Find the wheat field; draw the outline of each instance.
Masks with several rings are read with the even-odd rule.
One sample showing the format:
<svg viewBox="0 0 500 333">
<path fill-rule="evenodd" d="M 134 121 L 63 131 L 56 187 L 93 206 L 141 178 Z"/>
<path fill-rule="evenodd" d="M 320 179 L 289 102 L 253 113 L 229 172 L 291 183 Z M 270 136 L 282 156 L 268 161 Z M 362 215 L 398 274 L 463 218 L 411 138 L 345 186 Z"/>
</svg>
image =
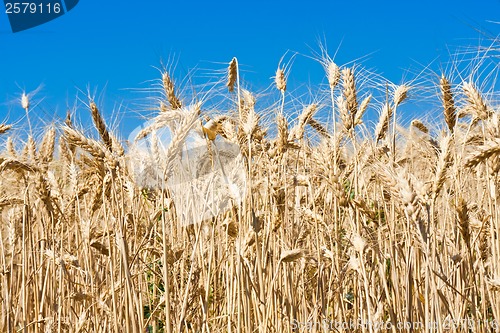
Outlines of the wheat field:
<svg viewBox="0 0 500 333">
<path fill-rule="evenodd" d="M 179 223 L 181 208 L 169 187 L 140 185 L 134 174 L 130 144 L 108 126 L 98 106 L 91 98 L 86 105 L 95 127 L 90 131 L 74 124 L 72 117 L 47 127 L 40 139 L 10 135 L 16 127 L 6 122 L 0 125 L 0 137 L 4 143 L 0 153 L 0 331 L 5 332 L 485 332 L 496 332 L 500 314 L 500 216 L 499 197 L 500 139 L 499 104 L 494 91 L 483 91 L 480 79 L 449 72 L 428 79 L 443 122 L 429 123 L 418 117 L 405 126 L 398 122 L 402 105 L 412 98 L 413 84 L 392 85 L 372 79 L 356 66 L 339 66 L 328 57 L 322 59 L 326 80 L 317 102 L 303 104 L 299 113 L 287 85 L 289 67 L 278 67 L 272 89 L 276 99 L 272 107 L 259 111 L 260 95 L 244 89 L 236 58 L 230 62 L 219 83 L 218 94 L 224 96 L 226 108 L 215 114 L 205 110 L 206 97 L 199 100 L 182 97 L 171 73 L 164 71 L 158 81 L 161 87 L 153 125 L 139 134 L 157 141 L 156 130 L 169 126 L 173 136 L 163 151 L 154 144 L 148 157 L 161 167 L 161 182 L 175 175 L 174 161 L 190 132 L 199 132 L 212 160 L 218 139 L 238 146 L 243 160 L 244 196 L 225 210 L 195 223 Z M 365 123 L 366 110 L 379 110 L 373 127 Z M 30 111 L 29 97 L 23 94 L 19 108 Z"/>
</svg>

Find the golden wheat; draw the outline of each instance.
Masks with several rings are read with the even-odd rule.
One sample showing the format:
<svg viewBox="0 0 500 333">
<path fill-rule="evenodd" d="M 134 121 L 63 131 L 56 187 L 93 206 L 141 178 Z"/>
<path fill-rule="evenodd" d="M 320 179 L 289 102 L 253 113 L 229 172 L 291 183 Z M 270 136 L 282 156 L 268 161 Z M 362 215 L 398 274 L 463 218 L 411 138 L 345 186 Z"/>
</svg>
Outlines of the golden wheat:
<svg viewBox="0 0 500 333">
<path fill-rule="evenodd" d="M 445 78 L 433 83 L 434 97 L 444 110 L 443 124 L 425 125 L 415 118 L 409 128 L 396 123 L 396 112 L 403 102 L 414 98 L 408 85 L 395 85 L 360 76 L 360 71 L 323 61 L 329 88 L 314 93 L 314 103 L 303 103 L 303 99 L 287 92 L 288 69 L 278 68 L 271 91 L 260 95 L 241 88 L 236 57 L 214 91 L 215 116 L 201 111 L 201 103 L 181 104 L 169 75 L 162 72 L 163 90 L 154 109 L 161 110 L 148 127 L 140 131 L 130 148 L 121 146 L 120 135 L 108 127 L 94 102 L 89 105 L 97 136 L 93 138 L 77 128 L 69 112 L 64 125 L 53 124 L 42 133 L 19 134 L 5 138 L 0 157 L 0 331 L 11 332 L 284 332 L 301 331 L 325 320 L 341 323 L 384 323 L 393 328 L 410 321 L 419 325 L 437 325 L 440 332 L 449 318 L 467 321 L 472 327 L 457 327 L 454 332 L 488 332 L 500 318 L 499 276 L 496 264 L 500 259 L 498 218 L 500 142 L 496 94 L 479 91 L 483 83 L 456 82 L 456 92 Z M 205 143 L 210 161 L 201 165 L 185 162 L 197 172 L 203 169 L 207 182 L 215 181 L 210 172 L 219 162 L 228 184 L 234 170 L 245 174 L 244 193 L 239 201 L 228 195 L 228 209 L 212 214 L 210 218 L 183 222 L 188 210 L 207 206 L 217 193 L 194 186 L 188 181 L 174 185 L 196 194 L 200 201 L 181 196 L 171 187 L 183 158 L 192 158 L 187 149 L 194 137 Z M 143 184 L 134 177 L 136 169 L 149 167 L 147 157 L 136 156 L 132 147 L 147 137 L 157 185 Z M 243 155 L 241 166 L 224 165 L 219 144 L 235 145 Z M 319 120 L 337 111 L 342 120 L 343 130 Z M 162 128 L 170 129 L 171 140 L 163 143 L 159 133 Z M 370 123 L 371 110 L 381 109 L 376 127 Z M 356 331 L 376 332 L 375 327 L 357 327 Z M 262 98 L 273 99 L 267 108 L 261 109 Z M 192 98 L 211 104 L 210 95 Z M 391 98 L 380 96 L 392 86 Z M 0 135 L 11 128 L 0 124 Z M 28 95 L 22 107 L 30 108 Z M 304 105 L 297 115 L 296 105 Z M 221 191 L 233 192 L 229 185 Z"/>
</svg>

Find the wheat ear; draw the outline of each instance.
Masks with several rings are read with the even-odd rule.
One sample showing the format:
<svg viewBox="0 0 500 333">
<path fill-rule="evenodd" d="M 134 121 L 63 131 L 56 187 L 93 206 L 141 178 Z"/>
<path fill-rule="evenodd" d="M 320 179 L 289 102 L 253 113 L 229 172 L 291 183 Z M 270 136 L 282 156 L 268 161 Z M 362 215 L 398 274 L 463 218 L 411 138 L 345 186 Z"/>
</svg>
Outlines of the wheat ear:
<svg viewBox="0 0 500 333">
<path fill-rule="evenodd" d="M 40 158 L 43 163 L 48 163 L 52 161 L 54 152 L 55 144 L 55 140 L 56 132 L 54 128 L 49 128 L 51 129 L 47 130 L 43 138 L 40 151 Z"/>
<path fill-rule="evenodd" d="M 69 144 L 80 147 L 85 151 L 89 153 L 94 157 L 100 159 L 104 159 L 105 155 L 106 148 L 99 143 L 98 141 L 88 138 L 84 135 L 78 131 L 65 125 L 62 129 L 65 137 Z"/>
<path fill-rule="evenodd" d="M 472 82 L 465 82 L 463 85 L 463 91 L 466 97 L 467 104 L 466 110 L 471 112 L 478 118 L 482 120 L 488 119 L 491 114 L 491 112 L 488 107 L 484 99 L 481 94 Z"/>
<path fill-rule="evenodd" d="M 354 121 L 356 114 L 358 110 L 358 105 L 356 89 L 355 80 L 354 74 L 352 68 L 346 68 L 342 70 L 343 92 L 345 99 L 347 103 L 347 109 L 351 116 Z"/>
<path fill-rule="evenodd" d="M 112 141 L 101 114 L 94 101 L 90 101 L 90 108 L 93 121 L 96 128 L 105 146 L 111 151 L 112 151 Z"/>
<path fill-rule="evenodd" d="M 275 79 L 276 88 L 282 92 L 284 93 L 286 91 L 287 85 L 285 74 L 283 69 L 282 68 L 278 68 L 276 72 Z"/>
<path fill-rule="evenodd" d="M 229 92 L 233 92 L 237 81 L 238 72 L 237 67 L 237 59 L 234 57 L 231 61 L 228 67 L 227 72 L 227 82 L 226 86 L 228 87 Z"/>
<path fill-rule="evenodd" d="M 6 149 L 10 157 L 16 157 L 17 155 L 12 138 L 12 137 L 9 136 L 7 139 L 6 145 Z"/>
<path fill-rule="evenodd" d="M 428 134 L 429 132 L 429 130 L 420 120 L 416 119 L 411 122 L 411 126 L 416 128 L 423 133 Z"/>
<path fill-rule="evenodd" d="M 178 109 L 182 107 L 182 103 L 175 93 L 175 85 L 168 72 L 164 72 L 162 75 L 162 80 L 163 86 L 167 99 L 170 104 L 172 109 Z"/>
<path fill-rule="evenodd" d="M 449 165 L 452 157 L 452 152 L 453 136 L 447 136 L 442 139 L 440 146 L 440 153 L 439 158 L 436 169 L 435 178 L 432 189 L 434 198 L 437 197 L 445 182 L 447 173 L 449 169 Z"/>
<path fill-rule="evenodd" d="M 184 142 L 190 131 L 193 127 L 195 123 L 198 119 L 199 111 L 199 105 L 196 105 L 194 110 L 189 112 L 184 118 L 180 124 L 178 128 L 174 133 L 170 144 L 166 150 L 165 154 L 167 161 L 164 174 L 165 179 L 169 179 L 173 166 L 173 162 L 177 156 Z"/>
<path fill-rule="evenodd" d="M 303 111 L 299 117 L 298 122 L 292 129 L 290 133 L 289 139 L 290 141 L 295 139 L 300 140 L 304 137 L 305 127 L 309 120 L 315 113 L 317 110 L 317 105 L 315 104 L 311 104 L 306 107 L 305 107 Z"/>
<path fill-rule="evenodd" d="M 11 129 L 12 125 L 0 124 L 0 134 L 4 134 L 6 132 Z"/>
<path fill-rule="evenodd" d="M 477 151 L 469 156 L 466 161 L 465 166 L 470 168 L 475 166 L 493 156 L 500 154 L 500 138 L 496 138 L 484 143 L 484 145 L 477 147 Z"/>
<path fill-rule="evenodd" d="M 375 134 L 376 142 L 380 141 L 381 139 L 385 138 L 389 126 L 389 122 L 392 116 L 393 110 L 391 106 L 387 103 L 385 103 L 382 109 L 381 115 L 380 116 L 379 121 L 376 127 Z"/>
<path fill-rule="evenodd" d="M 456 122 L 457 117 L 456 116 L 456 109 L 454 103 L 453 96 L 450 83 L 443 74 L 440 80 L 440 86 L 444 117 L 449 130 L 453 133 Z"/>
</svg>

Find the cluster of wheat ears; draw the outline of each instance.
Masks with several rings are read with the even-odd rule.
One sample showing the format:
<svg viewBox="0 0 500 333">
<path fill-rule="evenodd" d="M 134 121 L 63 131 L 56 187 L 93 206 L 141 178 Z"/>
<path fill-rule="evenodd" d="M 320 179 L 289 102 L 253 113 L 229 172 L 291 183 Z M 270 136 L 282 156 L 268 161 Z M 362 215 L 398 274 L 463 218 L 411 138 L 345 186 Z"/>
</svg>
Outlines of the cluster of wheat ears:
<svg viewBox="0 0 500 333">
<path fill-rule="evenodd" d="M 328 85 L 322 102 L 306 105 L 296 118 L 288 112 L 287 69 L 280 66 L 275 75 L 276 104 L 265 116 L 255 108 L 259 98 L 241 86 L 237 59 L 230 61 L 223 86 L 229 110 L 209 117 L 202 102 L 186 105 L 168 71 L 161 73 L 162 95 L 157 106 L 158 118 L 139 136 L 146 137 L 162 126 L 170 126 L 174 135 L 164 153 L 152 148 L 152 158 L 162 162 L 166 179 L 172 175 L 171 162 L 191 129 L 205 134 L 207 151 L 214 148 L 214 140 L 226 140 L 239 146 L 245 162 L 246 193 L 241 203 L 201 223 L 186 225 L 177 222 L 178 212 L 167 188 L 139 187 L 130 169 L 128 147 L 109 129 L 95 101 L 87 104 L 98 136 L 87 135 L 68 117 L 65 123 L 48 127 L 41 141 L 28 136 L 23 145 L 7 135 L 14 130 L 7 123 L 0 126 L 5 148 L 0 153 L 0 332 L 259 332 L 336 331 L 377 332 L 383 322 L 389 332 L 480 332 L 493 331 L 500 316 L 500 209 L 499 205 L 500 129 L 498 105 L 478 89 L 479 83 L 465 78 L 455 82 L 445 75 L 436 78 L 434 87 L 444 115 L 443 127 L 435 123 L 430 130 L 420 118 L 405 127 L 396 124 L 396 111 L 411 94 L 411 85 L 384 86 L 385 98 L 378 101 L 361 89 L 356 67 L 340 66 L 328 58 L 323 61 Z M 381 111 L 373 131 L 367 131 L 362 117 L 367 109 L 375 107 Z M 330 125 L 318 119 L 318 110 L 331 115 Z M 22 108 L 30 109 L 29 97 L 23 94 Z"/>
</svg>

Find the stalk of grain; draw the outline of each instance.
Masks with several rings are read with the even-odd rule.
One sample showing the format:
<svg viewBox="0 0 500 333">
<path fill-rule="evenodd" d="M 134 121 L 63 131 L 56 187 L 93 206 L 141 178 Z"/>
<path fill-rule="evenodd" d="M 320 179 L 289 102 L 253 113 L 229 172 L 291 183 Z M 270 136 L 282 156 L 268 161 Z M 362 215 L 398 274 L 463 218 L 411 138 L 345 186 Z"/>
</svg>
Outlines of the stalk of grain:
<svg viewBox="0 0 500 333">
<path fill-rule="evenodd" d="M 326 75 L 327 73 L 327 78 L 329 85 L 331 91 L 333 91 L 338 84 L 340 80 L 340 75 L 341 75 L 339 67 L 334 62 L 330 60 L 331 61 L 327 61 L 327 63 L 325 67 Z"/>
<path fill-rule="evenodd" d="M 451 133 L 453 133 L 457 118 L 456 114 L 456 110 L 450 83 L 444 75 L 442 75 L 440 81 L 441 98 L 442 102 L 445 121 Z"/>
<path fill-rule="evenodd" d="M 463 91 L 466 97 L 467 105 L 465 109 L 467 113 L 472 113 L 475 117 L 481 120 L 485 120 L 489 118 L 491 114 L 491 110 L 488 107 L 483 97 L 476 87 L 473 83 L 469 81 L 470 82 L 464 82 L 462 86 Z"/>
<path fill-rule="evenodd" d="M 0 172 L 2 172 L 6 170 L 12 170 L 18 172 L 36 172 L 40 170 L 34 165 L 27 163 L 21 161 L 16 159 L 10 158 L 6 158 L 8 159 L 0 159 Z"/>
<path fill-rule="evenodd" d="M 136 141 L 144 138 L 152 132 L 167 126 L 173 128 L 172 123 L 179 121 L 184 117 L 186 113 L 186 109 L 184 108 L 179 110 L 172 110 L 169 112 L 160 113 L 158 116 L 153 119 L 152 124 L 146 127 L 139 132 L 134 139 Z"/>
<path fill-rule="evenodd" d="M 398 85 L 394 93 L 393 99 L 394 107 L 397 107 L 403 102 L 407 99 L 408 95 L 409 87 L 406 85 Z"/>
<path fill-rule="evenodd" d="M 349 113 L 352 123 L 355 118 L 358 111 L 358 107 L 357 94 L 354 74 L 352 68 L 344 68 L 341 73 L 342 74 L 343 92 L 344 97 L 346 101 L 347 106 L 347 110 Z"/>
<path fill-rule="evenodd" d="M 6 143 L 6 147 L 7 153 L 8 153 L 10 157 L 16 157 L 17 155 L 12 138 L 12 137 L 9 136 L 7 139 Z"/>
<path fill-rule="evenodd" d="M 370 102 L 372 97 L 371 94 L 366 97 L 365 97 L 360 105 L 359 110 L 356 115 L 354 119 L 354 126 L 356 126 L 362 123 L 362 118 L 366 111 Z"/>
<path fill-rule="evenodd" d="M 23 92 L 21 96 L 20 103 L 21 101 L 21 107 L 25 110 L 26 116 L 28 123 L 29 133 L 31 134 L 33 133 L 29 116 L 30 102 L 28 95 L 24 92 Z"/>
<path fill-rule="evenodd" d="M 210 141 L 214 141 L 221 130 L 220 129 L 220 123 L 213 119 L 211 119 L 201 127 L 204 133 Z"/>
<path fill-rule="evenodd" d="M 429 133 L 429 130 L 420 120 L 416 119 L 411 122 L 411 126 L 417 129 L 421 132 L 427 134 Z"/>
<path fill-rule="evenodd" d="M 34 139 L 31 135 L 29 135 L 28 140 L 27 144 L 26 142 L 26 147 L 27 155 L 28 159 L 32 162 L 36 161 L 38 156 L 37 154 L 36 143 Z"/>
<path fill-rule="evenodd" d="M 91 101 L 90 104 L 91 115 L 95 126 L 104 144 L 109 151 L 112 151 L 112 143 L 110 135 L 107 129 L 102 116 L 94 101 Z"/>
<path fill-rule="evenodd" d="M 65 125 L 62 129 L 65 137 L 68 142 L 73 145 L 80 147 L 85 151 L 92 155 L 94 157 L 102 160 L 105 156 L 106 147 L 105 147 L 97 141 L 92 139 L 88 138 L 80 132 L 76 130 L 66 126 Z"/>
<path fill-rule="evenodd" d="M 279 154 L 283 154 L 286 149 L 288 145 L 288 135 L 289 137 L 288 124 L 287 120 L 285 117 L 282 113 L 278 113 L 276 116 L 277 130 L 278 130 L 276 142 L 277 149 Z"/>
<path fill-rule="evenodd" d="M 0 134 L 3 134 L 12 128 L 12 125 L 2 124 L 0 124 Z"/>
<path fill-rule="evenodd" d="M 295 139 L 300 140 L 302 140 L 304 136 L 305 128 L 305 127 L 308 122 L 316 112 L 317 110 L 317 104 L 311 104 L 306 107 L 305 107 L 303 111 L 299 117 L 297 124 L 293 127 L 290 133 L 288 140 L 291 141 Z"/>
<path fill-rule="evenodd" d="M 244 104 L 239 115 L 240 119 L 240 126 L 245 134 L 250 140 L 252 136 L 258 129 L 259 116 L 255 113 L 255 106 L 256 100 L 252 93 L 242 88 L 242 95 Z"/>
<path fill-rule="evenodd" d="M 286 91 L 287 87 L 287 85 L 285 73 L 283 69 L 279 67 L 276 72 L 275 79 L 276 88 L 283 93 Z"/>
<path fill-rule="evenodd" d="M 469 212 L 466 201 L 460 196 L 457 203 L 456 208 L 457 218 L 458 216 L 460 234 L 464 240 L 467 247 L 470 247 L 470 225 Z"/>
<path fill-rule="evenodd" d="M 398 85 L 395 91 L 394 90 L 393 101 L 393 117 L 391 117 L 393 122 L 392 125 L 392 151 L 393 161 L 395 161 L 396 151 L 396 135 L 397 113 L 397 109 L 399 105 L 407 99 L 408 95 L 409 87 L 406 85 Z"/>
<path fill-rule="evenodd" d="M 446 136 L 441 140 L 440 147 L 440 152 L 438 162 L 436 168 L 435 176 L 432 188 L 433 196 L 435 198 L 438 196 L 443 186 L 446 179 L 452 157 L 453 136 Z"/>
<path fill-rule="evenodd" d="M 376 127 L 375 132 L 375 139 L 377 143 L 381 140 L 385 138 L 389 125 L 390 120 L 392 117 L 393 110 L 391 106 L 387 103 L 385 103 L 382 108 L 382 111 L 379 118 L 379 121 Z"/>
<path fill-rule="evenodd" d="M 476 152 L 469 155 L 465 163 L 465 167 L 471 168 L 488 159 L 495 155 L 500 154 L 500 138 L 495 138 L 483 143 L 485 144 L 476 148 Z"/>
<path fill-rule="evenodd" d="M 165 152 L 166 159 L 166 163 L 164 171 L 164 178 L 167 179 L 169 178 L 173 169 L 173 163 L 186 138 L 192 128 L 197 121 L 198 118 L 200 105 L 198 103 L 185 116 L 179 125 L 178 129 L 173 133 L 172 140 L 169 145 Z"/>
<path fill-rule="evenodd" d="M 227 82 L 226 86 L 228 87 L 229 92 L 233 92 L 238 78 L 238 66 L 237 59 L 234 57 L 229 64 L 227 71 Z"/>
<path fill-rule="evenodd" d="M 69 148 L 69 144 L 67 142 L 64 138 L 65 137 L 61 137 L 59 140 L 59 147 L 60 159 L 66 163 L 68 164 L 72 162 L 73 158 L 72 159 L 72 154 L 73 154 Z"/>
<path fill-rule="evenodd" d="M 337 117 L 335 101 L 335 89 L 340 82 L 341 74 L 340 69 L 336 63 L 328 57 L 323 63 L 323 67 L 324 66 L 327 77 L 330 89 L 330 98 L 332 106 L 332 112 L 333 134 L 333 138 L 337 138 Z M 335 143 L 334 148 L 334 157 L 335 155 L 334 164 L 334 170 L 338 169 L 337 168 L 337 158 L 336 160 L 337 152 L 337 146 Z"/>
<path fill-rule="evenodd" d="M 315 119 L 311 117 L 307 122 L 312 128 L 316 130 L 319 134 L 325 138 L 330 138 L 330 135 L 327 130 L 325 126 L 324 126 L 319 122 L 315 120 Z"/>
<path fill-rule="evenodd" d="M 112 151 L 119 157 L 120 157 L 124 156 L 125 152 L 124 148 L 120 141 L 116 136 L 111 133 L 110 134 L 110 135 L 112 143 Z"/>
<path fill-rule="evenodd" d="M 284 263 L 288 263 L 293 262 L 303 257 L 304 251 L 303 249 L 293 249 L 291 250 L 287 250 L 282 252 L 280 258 L 280 262 Z"/>
<path fill-rule="evenodd" d="M 71 115 L 71 111 L 68 109 L 66 113 L 66 117 L 64 123 L 65 121 L 66 126 L 71 127 L 73 127 L 72 117 Z"/>
<path fill-rule="evenodd" d="M 53 127 L 46 131 L 46 132 L 42 140 L 40 151 L 40 159 L 42 163 L 49 163 L 52 161 L 54 153 L 55 143 L 55 138 L 56 134 L 55 127 L 54 129 Z"/>
<path fill-rule="evenodd" d="M 337 97 L 337 102 L 336 104 L 339 110 L 339 114 L 343 124 L 344 130 L 346 133 L 350 133 L 350 132 L 353 127 L 353 120 L 352 116 L 349 112 L 347 101 L 344 96 L 341 95 Z"/>
<path fill-rule="evenodd" d="M 182 103 L 175 93 L 175 85 L 168 72 L 165 71 L 162 75 L 162 81 L 165 94 L 170 105 L 173 110 L 178 109 L 182 107 Z"/>
</svg>

